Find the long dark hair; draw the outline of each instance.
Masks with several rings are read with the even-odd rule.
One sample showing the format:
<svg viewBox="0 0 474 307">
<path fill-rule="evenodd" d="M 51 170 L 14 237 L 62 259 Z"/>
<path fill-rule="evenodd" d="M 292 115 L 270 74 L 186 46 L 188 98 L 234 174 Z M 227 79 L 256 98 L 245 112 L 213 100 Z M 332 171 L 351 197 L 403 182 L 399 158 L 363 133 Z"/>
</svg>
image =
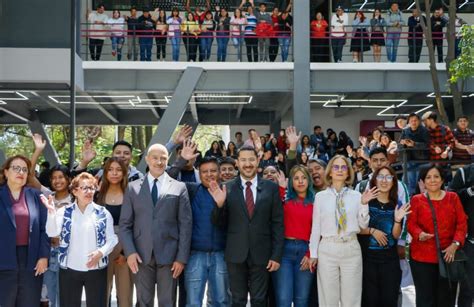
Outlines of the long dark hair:
<svg viewBox="0 0 474 307">
<path fill-rule="evenodd" d="M 99 191 L 97 197 L 97 203 L 100 204 L 105 204 L 105 200 L 107 192 L 110 186 L 110 183 L 107 178 L 108 170 L 112 164 L 114 162 L 119 164 L 122 170 L 123 177 L 121 182 L 120 184 L 122 191 L 124 193 L 128 183 L 128 170 L 124 163 L 118 158 L 114 157 L 110 157 L 105 163 L 103 169 L 104 170 Z"/>
<path fill-rule="evenodd" d="M 398 181 L 396 173 L 393 168 L 392 168 L 388 166 L 383 166 L 374 172 L 370 181 L 370 187 L 374 187 L 377 186 L 377 177 L 381 170 L 388 170 L 391 176 L 393 176 L 392 182 L 392 186 L 389 192 L 389 197 L 390 205 L 394 207 L 398 204 Z"/>
</svg>

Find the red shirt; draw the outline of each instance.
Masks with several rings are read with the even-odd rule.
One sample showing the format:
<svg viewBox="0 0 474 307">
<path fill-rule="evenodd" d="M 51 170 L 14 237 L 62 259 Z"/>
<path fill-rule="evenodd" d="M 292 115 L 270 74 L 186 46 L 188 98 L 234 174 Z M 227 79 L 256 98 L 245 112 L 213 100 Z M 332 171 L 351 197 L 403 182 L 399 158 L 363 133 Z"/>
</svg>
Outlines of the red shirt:
<svg viewBox="0 0 474 307">
<path fill-rule="evenodd" d="M 322 38 L 327 37 L 327 32 L 328 24 L 326 20 L 322 20 L 318 21 L 317 20 L 313 20 L 311 23 L 311 37 L 314 38 Z"/>
<path fill-rule="evenodd" d="M 272 15 L 271 18 L 272 19 L 273 29 L 275 33 L 278 33 L 279 29 L 279 18 L 278 14 L 277 16 Z"/>
<path fill-rule="evenodd" d="M 12 211 L 15 218 L 16 230 L 16 246 L 27 246 L 29 243 L 29 212 L 25 197 L 23 189 L 18 200 L 14 200 L 13 196 L 11 196 L 12 204 Z"/>
<path fill-rule="evenodd" d="M 411 202 L 411 214 L 408 215 L 407 227 L 408 231 L 413 238 L 410 247 L 410 254 L 413 259 L 420 262 L 431 263 L 438 263 L 438 259 L 436 247 L 436 242 L 434 237 L 425 241 L 419 241 L 419 236 L 422 231 L 429 234 L 434 234 L 434 225 L 428 200 L 424 194 L 419 194 L 412 197 Z M 437 221 L 441 248 L 443 250 L 449 246 L 454 241 L 459 241 L 463 246 L 467 231 L 467 218 L 465 214 L 459 198 L 457 194 L 453 192 L 446 192 L 445 197 L 441 200 L 432 200 Z"/>
<path fill-rule="evenodd" d="M 429 129 L 430 137 L 430 160 L 442 160 L 441 155 L 435 152 L 435 147 L 441 148 L 441 151 L 444 152 L 448 146 L 453 149 L 455 145 L 454 137 L 452 132 L 449 127 L 438 124 L 435 129 Z"/>
<path fill-rule="evenodd" d="M 287 238 L 294 238 L 300 240 L 309 241 L 311 233 L 312 225 L 313 203 L 307 203 L 305 204 L 303 199 L 296 199 L 286 200 L 283 206 L 284 212 L 284 236 Z"/>
</svg>

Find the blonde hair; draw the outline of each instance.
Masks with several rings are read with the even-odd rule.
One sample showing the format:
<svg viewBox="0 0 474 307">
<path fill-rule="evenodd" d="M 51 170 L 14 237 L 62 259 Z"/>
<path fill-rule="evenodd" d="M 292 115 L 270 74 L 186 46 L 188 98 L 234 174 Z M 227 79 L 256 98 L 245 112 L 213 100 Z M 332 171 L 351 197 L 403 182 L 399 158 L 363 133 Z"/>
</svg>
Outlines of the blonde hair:
<svg viewBox="0 0 474 307">
<path fill-rule="evenodd" d="M 340 159 L 344 161 L 348 168 L 348 176 L 345 181 L 345 184 L 348 186 L 352 185 L 352 184 L 354 180 L 354 171 L 351 164 L 350 160 L 346 157 L 342 155 L 335 155 L 329 162 L 326 168 L 325 172 L 325 176 L 324 178 L 327 185 L 327 186 L 331 186 L 332 184 L 332 180 L 331 173 L 335 160 Z"/>
</svg>

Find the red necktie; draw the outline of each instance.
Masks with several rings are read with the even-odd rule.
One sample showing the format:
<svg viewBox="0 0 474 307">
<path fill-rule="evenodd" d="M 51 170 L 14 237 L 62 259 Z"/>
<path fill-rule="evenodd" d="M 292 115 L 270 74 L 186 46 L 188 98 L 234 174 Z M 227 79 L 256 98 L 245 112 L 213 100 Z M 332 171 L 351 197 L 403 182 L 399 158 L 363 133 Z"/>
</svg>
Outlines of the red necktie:
<svg viewBox="0 0 474 307">
<path fill-rule="evenodd" d="M 252 190 L 251 188 L 252 182 L 248 181 L 247 183 L 246 181 L 246 189 L 245 193 L 246 197 L 245 196 L 246 205 L 248 212 L 250 218 L 252 218 L 255 206 L 254 201 Z"/>
</svg>

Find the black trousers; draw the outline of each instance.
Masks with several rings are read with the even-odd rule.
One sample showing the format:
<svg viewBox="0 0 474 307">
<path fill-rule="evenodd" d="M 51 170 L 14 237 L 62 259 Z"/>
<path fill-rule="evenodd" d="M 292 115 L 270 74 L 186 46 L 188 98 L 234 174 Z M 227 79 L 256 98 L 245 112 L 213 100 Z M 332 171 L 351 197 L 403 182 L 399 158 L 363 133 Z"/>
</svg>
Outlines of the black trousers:
<svg viewBox="0 0 474 307">
<path fill-rule="evenodd" d="M 468 258 L 467 265 L 467 277 L 465 281 L 461 282 L 459 295 L 458 298 L 458 307 L 472 307 L 474 300 L 474 244 L 467 240 L 466 241 L 463 249 Z"/>
<path fill-rule="evenodd" d="M 378 263 L 365 260 L 363 263 L 363 277 L 362 306 L 367 307 L 377 307 L 381 306 L 388 307 L 398 307 L 398 299 L 402 273 L 399 260 L 397 259 L 384 263 Z"/>
<path fill-rule="evenodd" d="M 166 47 L 167 37 L 165 36 L 163 37 L 156 37 L 155 39 L 157 47 L 157 59 L 163 59 L 163 61 L 166 57 Z"/>
<path fill-rule="evenodd" d="M 311 38 L 310 45 L 311 43 L 311 62 L 329 62 L 329 40 L 326 38 Z"/>
<path fill-rule="evenodd" d="M 103 269 L 86 271 L 88 272 L 77 271 L 70 269 L 60 269 L 59 276 L 59 287 L 60 301 L 62 306 L 73 307 L 81 307 L 82 292 L 82 288 L 85 287 L 86 299 L 86 303 L 87 307 L 106 307 L 107 295 L 107 268 Z"/>
<path fill-rule="evenodd" d="M 97 61 L 101 59 L 100 58 L 104 42 L 104 40 L 98 39 L 91 39 L 93 38 L 89 39 L 89 48 L 91 56 L 91 58 L 93 61 Z"/>
<path fill-rule="evenodd" d="M 443 61 L 443 41 L 441 40 L 437 40 L 433 39 L 433 47 L 436 52 L 437 50 L 438 59 L 438 63 L 442 63 Z"/>
<path fill-rule="evenodd" d="M 276 60 L 278 53 L 279 47 L 279 43 L 278 38 L 270 38 L 269 54 L 269 58 L 270 62 L 274 62 Z"/>
<path fill-rule="evenodd" d="M 186 35 L 190 35 L 190 36 L 183 37 L 183 42 L 186 50 L 187 56 L 187 60 L 196 62 L 198 45 L 199 45 L 199 38 L 193 37 L 191 37 L 191 33 Z"/>
<path fill-rule="evenodd" d="M 449 281 L 439 275 L 439 271 L 438 264 L 425 263 L 412 260 L 410 260 L 410 266 L 414 282 L 416 294 L 416 307 L 454 307 L 456 297 L 457 283 L 453 283 L 449 284 Z"/>
<path fill-rule="evenodd" d="M 248 36 L 244 38 L 246 45 L 247 52 L 247 56 L 248 62 L 258 62 L 258 39 L 255 37 Z M 253 58 L 252 55 L 252 51 L 253 53 Z"/>
<path fill-rule="evenodd" d="M 248 259 L 245 263 L 231 263 L 227 262 L 227 266 L 229 275 L 230 288 L 232 295 L 232 307 L 245 307 L 247 304 L 248 293 L 250 293 L 251 307 L 266 307 L 268 286 L 270 275 L 265 265 L 256 265 L 251 263 Z"/>
<path fill-rule="evenodd" d="M 408 52 L 409 62 L 412 63 L 418 63 L 420 59 L 420 56 L 423 44 L 423 38 L 421 37 L 416 37 L 414 38 L 409 38 L 408 40 L 409 54 Z"/>
<path fill-rule="evenodd" d="M 41 292 L 43 280 L 43 275 L 35 277 L 35 271 L 27 269 L 28 248 L 27 246 L 17 247 L 16 251 L 17 255 L 17 270 L 0 270 L 0 307 L 25 307 L 38 306 L 41 296 Z"/>
<path fill-rule="evenodd" d="M 317 282 L 317 274 L 314 274 L 314 276 L 310 292 L 308 307 L 318 307 L 319 305 L 318 297 Z"/>
</svg>

